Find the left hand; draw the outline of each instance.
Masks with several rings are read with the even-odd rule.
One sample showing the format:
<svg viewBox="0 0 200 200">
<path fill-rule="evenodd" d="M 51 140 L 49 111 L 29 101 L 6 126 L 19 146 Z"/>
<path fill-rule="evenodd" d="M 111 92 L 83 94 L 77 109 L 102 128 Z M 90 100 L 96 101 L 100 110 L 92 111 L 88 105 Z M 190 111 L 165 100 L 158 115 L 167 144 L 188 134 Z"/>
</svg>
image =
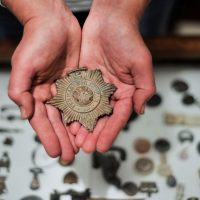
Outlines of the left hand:
<svg viewBox="0 0 200 200">
<path fill-rule="evenodd" d="M 89 133 L 82 125 L 76 135 L 75 143 L 78 147 L 82 147 L 84 151 L 89 153 L 96 150 L 102 152 L 107 151 L 111 146 L 120 131 L 128 120 L 132 112 L 133 108 L 137 113 L 142 114 L 144 113 L 145 103 L 155 92 L 155 86 L 152 65 L 151 56 L 142 39 L 138 30 L 137 22 L 136 22 L 126 15 L 116 12 L 114 13 L 105 11 L 100 13 L 91 11 L 84 25 L 82 32 L 82 42 L 79 66 L 81 67 L 85 66 L 90 69 L 94 69 L 98 68 L 102 71 L 104 79 L 107 82 L 113 83 L 117 88 L 117 90 L 112 97 L 111 102 L 113 109 L 113 115 L 104 117 L 99 120 L 93 132 L 94 133 Z"/>
</svg>

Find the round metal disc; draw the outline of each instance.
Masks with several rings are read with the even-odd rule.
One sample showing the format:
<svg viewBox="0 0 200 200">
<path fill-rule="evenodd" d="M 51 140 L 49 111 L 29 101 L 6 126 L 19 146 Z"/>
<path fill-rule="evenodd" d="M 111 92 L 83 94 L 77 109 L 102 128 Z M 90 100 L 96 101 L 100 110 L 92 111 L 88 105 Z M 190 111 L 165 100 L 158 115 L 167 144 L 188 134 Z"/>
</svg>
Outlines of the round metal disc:
<svg viewBox="0 0 200 200">
<path fill-rule="evenodd" d="M 182 101 L 183 104 L 186 105 L 193 105 L 195 102 L 196 104 L 196 102 L 195 98 L 191 95 L 187 94 L 188 95 L 184 95 Z"/>
<path fill-rule="evenodd" d="M 167 152 L 170 148 L 171 145 L 170 144 L 168 140 L 163 138 L 159 139 L 155 142 L 155 144 L 154 145 L 156 150 L 162 153 L 163 153 Z"/>
<path fill-rule="evenodd" d="M 146 153 L 150 150 L 151 146 L 151 145 L 150 141 L 144 138 L 137 138 L 134 142 L 134 149 L 139 153 Z"/>
<path fill-rule="evenodd" d="M 131 196 L 136 195 L 138 191 L 138 188 L 136 184 L 132 182 L 128 182 L 124 183 L 124 185 L 122 187 L 123 192 L 124 191 L 126 195 Z"/>
<path fill-rule="evenodd" d="M 137 172 L 143 175 L 148 175 L 152 172 L 154 168 L 154 164 L 152 160 L 148 158 L 142 158 L 138 159 L 135 163 L 135 168 Z"/>
<path fill-rule="evenodd" d="M 185 81 L 181 80 L 176 80 L 172 82 L 172 88 L 176 90 L 178 92 L 183 92 L 187 91 L 189 87 L 187 83 Z"/>
<path fill-rule="evenodd" d="M 162 101 L 162 99 L 160 95 L 158 94 L 156 94 L 152 97 L 151 98 L 147 103 L 147 106 L 151 107 L 155 107 L 160 105 Z"/>
</svg>

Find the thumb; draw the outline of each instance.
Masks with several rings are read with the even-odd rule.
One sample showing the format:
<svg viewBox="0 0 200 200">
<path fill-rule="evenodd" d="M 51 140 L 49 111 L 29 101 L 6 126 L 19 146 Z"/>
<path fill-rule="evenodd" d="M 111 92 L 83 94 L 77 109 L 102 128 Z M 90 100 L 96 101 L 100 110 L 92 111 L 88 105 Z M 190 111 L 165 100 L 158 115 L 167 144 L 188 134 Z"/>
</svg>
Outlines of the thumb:
<svg viewBox="0 0 200 200">
<path fill-rule="evenodd" d="M 34 100 L 32 95 L 30 91 L 32 84 L 32 80 L 34 76 L 34 75 L 33 71 L 30 71 L 30 68 L 26 66 L 28 66 L 28 62 L 26 62 L 23 58 L 22 60 L 22 56 L 20 56 L 16 59 L 17 58 L 12 59 L 12 68 L 9 83 L 8 92 L 8 96 L 19 106 L 21 113 L 21 115 L 22 119 L 26 119 L 30 118 L 33 114 L 34 110 Z"/>
</svg>

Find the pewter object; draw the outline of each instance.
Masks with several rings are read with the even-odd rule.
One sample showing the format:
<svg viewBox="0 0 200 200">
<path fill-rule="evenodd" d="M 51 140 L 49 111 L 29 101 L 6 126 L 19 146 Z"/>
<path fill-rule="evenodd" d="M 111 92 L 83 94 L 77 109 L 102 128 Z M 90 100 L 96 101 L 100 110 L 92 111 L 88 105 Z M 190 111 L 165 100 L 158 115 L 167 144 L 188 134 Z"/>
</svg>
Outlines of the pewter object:
<svg viewBox="0 0 200 200">
<path fill-rule="evenodd" d="M 6 168 L 8 173 L 10 170 L 10 159 L 8 153 L 9 152 L 4 152 L 0 160 L 0 168 Z"/>
<path fill-rule="evenodd" d="M 149 175 L 151 172 L 152 174 L 152 172 L 154 168 L 154 164 L 152 160 L 148 158 L 142 158 L 138 159 L 135 163 L 135 165 L 134 165 L 137 172 L 143 175 Z"/>
<path fill-rule="evenodd" d="M 170 144 L 168 140 L 163 138 L 159 138 L 161 139 L 156 140 L 155 145 L 154 145 L 156 150 L 161 153 L 163 153 L 167 152 L 170 148 L 171 145 Z"/>
<path fill-rule="evenodd" d="M 196 100 L 192 95 L 187 94 L 183 96 L 182 103 L 185 105 L 190 106 L 188 105 L 192 105 L 196 103 L 197 103 Z"/>
<path fill-rule="evenodd" d="M 0 176 L 0 195 L 6 193 L 7 191 L 6 182 L 5 184 L 6 177 L 4 176 Z"/>
<path fill-rule="evenodd" d="M 175 125 L 180 124 L 194 126 L 200 126 L 200 116 L 193 116 L 181 114 L 171 113 L 166 113 L 165 116 L 165 123 L 169 125 Z"/>
<path fill-rule="evenodd" d="M 176 178 L 172 175 L 171 175 L 167 177 L 167 185 L 170 187 L 175 187 L 177 184 Z"/>
<path fill-rule="evenodd" d="M 159 106 L 162 102 L 162 99 L 160 95 L 158 94 L 156 94 L 152 97 L 151 98 L 147 103 L 147 106 L 151 107 L 155 107 Z"/>
<path fill-rule="evenodd" d="M 43 199 L 39 197 L 34 195 L 29 195 L 31 196 L 22 197 L 24 198 L 20 199 L 21 200 L 43 200 Z"/>
<path fill-rule="evenodd" d="M 77 173 L 75 173 L 72 171 L 71 171 L 67 173 L 64 177 L 63 181 L 64 183 L 73 184 L 78 182 L 78 178 L 76 174 Z"/>
<path fill-rule="evenodd" d="M 186 92 L 187 91 L 189 87 L 187 83 L 185 81 L 181 80 L 176 80 L 172 82 L 172 88 L 178 92 Z"/>
<path fill-rule="evenodd" d="M 176 200 L 183 200 L 184 195 L 185 191 L 185 186 L 182 184 L 178 184 L 176 188 Z"/>
<path fill-rule="evenodd" d="M 132 182 L 127 182 L 123 184 L 122 189 L 125 193 L 126 194 L 129 196 L 133 196 L 137 194 L 138 190 L 138 188 L 136 184 Z"/>
<path fill-rule="evenodd" d="M 134 148 L 137 152 L 142 154 L 146 153 L 150 150 L 151 146 L 151 145 L 150 141 L 145 138 L 137 138 L 134 142 L 133 147 L 134 145 Z"/>
<path fill-rule="evenodd" d="M 43 170 L 40 168 L 31 168 L 33 169 L 29 169 L 31 170 L 29 171 L 33 173 L 33 177 L 31 182 L 30 187 L 32 190 L 36 190 L 40 188 L 39 177 L 38 178 L 39 174 L 43 173 Z"/>
<path fill-rule="evenodd" d="M 199 198 L 195 197 L 191 197 L 186 200 L 199 200 Z"/>
<path fill-rule="evenodd" d="M 178 134 L 178 138 L 181 143 L 188 141 L 192 143 L 194 139 L 193 133 L 189 130 L 181 130 Z"/>
<path fill-rule="evenodd" d="M 63 112 L 63 119 L 65 123 L 70 123 L 74 121 L 78 121 L 85 127 L 90 131 L 94 131 L 93 130 L 99 117 L 106 115 L 110 115 L 112 112 L 112 108 L 109 104 L 109 99 L 111 95 L 115 92 L 116 88 L 113 84 L 107 83 L 104 82 L 101 71 L 99 70 L 88 70 L 85 68 L 81 68 L 76 70 L 71 71 L 65 78 L 56 81 L 57 94 L 50 100 L 47 103 L 54 106 Z"/>
<path fill-rule="evenodd" d="M 3 142 L 4 145 L 11 146 L 13 145 L 13 138 L 9 137 L 6 137 Z"/>
<path fill-rule="evenodd" d="M 158 193 L 158 188 L 156 183 L 154 182 L 142 182 L 139 188 L 139 191 L 143 193 L 147 193 L 149 198 L 150 197 L 152 197 L 150 196 L 154 193 Z"/>
</svg>

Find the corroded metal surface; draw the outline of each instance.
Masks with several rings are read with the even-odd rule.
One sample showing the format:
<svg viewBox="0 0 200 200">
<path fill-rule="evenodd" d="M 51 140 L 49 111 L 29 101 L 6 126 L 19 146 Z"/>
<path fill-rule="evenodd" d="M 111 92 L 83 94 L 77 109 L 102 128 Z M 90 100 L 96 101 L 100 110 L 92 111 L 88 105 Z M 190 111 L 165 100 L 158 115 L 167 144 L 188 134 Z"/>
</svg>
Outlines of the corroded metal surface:
<svg viewBox="0 0 200 200">
<path fill-rule="evenodd" d="M 116 88 L 113 84 L 105 83 L 103 79 L 102 74 L 100 70 L 88 70 L 85 68 L 79 68 L 79 69 L 71 71 L 65 78 L 57 80 L 56 83 L 57 94 L 50 100 L 47 103 L 54 106 L 63 112 L 63 118 L 65 123 L 69 123 L 74 121 L 78 121 L 90 131 L 94 129 L 97 120 L 100 116 L 109 115 L 112 113 L 112 108 L 109 104 L 109 97 L 115 92 Z"/>
</svg>

